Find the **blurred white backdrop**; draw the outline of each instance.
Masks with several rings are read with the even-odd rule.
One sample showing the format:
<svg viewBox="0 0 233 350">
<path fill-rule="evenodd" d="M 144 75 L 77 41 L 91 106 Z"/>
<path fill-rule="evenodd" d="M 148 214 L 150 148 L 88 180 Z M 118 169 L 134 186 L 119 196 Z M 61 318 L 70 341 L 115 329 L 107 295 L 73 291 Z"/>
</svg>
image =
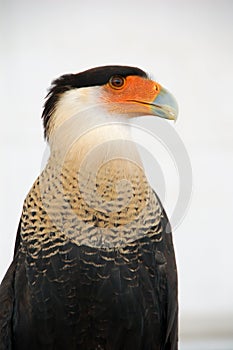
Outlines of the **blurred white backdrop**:
<svg viewBox="0 0 233 350">
<path fill-rule="evenodd" d="M 179 274 L 181 329 L 181 340 L 195 337 L 228 338 L 229 342 L 224 347 L 215 341 L 208 349 L 232 349 L 233 327 L 233 280 L 232 276 L 233 212 L 233 103 L 233 2 L 225 0 L 213 1 L 184 0 L 104 1 L 42 0 L 38 2 L 26 0 L 0 0 L 0 40 L 1 138 L 1 192 L 0 279 L 2 279 L 12 259 L 15 236 L 24 198 L 40 171 L 45 146 L 41 118 L 43 101 L 51 80 L 65 73 L 77 72 L 99 65 L 112 64 L 135 65 L 151 73 L 153 77 L 172 92 L 178 101 L 180 110 L 178 122 L 173 126 L 185 144 L 193 168 L 193 197 L 186 217 L 174 233 L 174 238 Z M 200 345 L 186 346 L 186 349 L 201 349 Z M 167 203 L 168 215 L 173 211 Z"/>
</svg>

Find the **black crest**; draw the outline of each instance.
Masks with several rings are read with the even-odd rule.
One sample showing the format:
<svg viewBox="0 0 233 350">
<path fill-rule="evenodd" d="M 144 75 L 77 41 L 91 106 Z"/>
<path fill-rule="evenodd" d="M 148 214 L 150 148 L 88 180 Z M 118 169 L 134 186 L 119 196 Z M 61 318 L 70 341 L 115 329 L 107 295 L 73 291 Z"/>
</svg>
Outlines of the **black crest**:
<svg viewBox="0 0 233 350">
<path fill-rule="evenodd" d="M 147 74 L 139 68 L 126 66 L 103 66 L 101 67 L 93 68 L 77 74 L 67 74 L 60 77 L 52 82 L 52 85 L 46 97 L 47 99 L 44 106 L 44 110 L 42 116 L 45 133 L 46 138 L 50 118 L 62 93 L 69 90 L 76 88 L 80 88 L 94 86 L 98 86 L 106 84 L 112 76 L 116 75 L 120 75 L 124 77 L 131 75 L 135 75 L 147 78 Z"/>
</svg>

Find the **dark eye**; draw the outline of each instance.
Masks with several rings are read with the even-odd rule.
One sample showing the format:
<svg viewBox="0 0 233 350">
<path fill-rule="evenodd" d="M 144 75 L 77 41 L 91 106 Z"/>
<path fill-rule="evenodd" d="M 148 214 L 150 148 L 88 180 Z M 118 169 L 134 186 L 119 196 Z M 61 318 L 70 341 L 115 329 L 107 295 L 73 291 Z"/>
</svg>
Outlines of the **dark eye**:
<svg viewBox="0 0 233 350">
<path fill-rule="evenodd" d="M 125 78 L 121 76 L 112 76 L 109 81 L 110 86 L 115 89 L 119 89 L 123 87 L 125 83 Z"/>
</svg>

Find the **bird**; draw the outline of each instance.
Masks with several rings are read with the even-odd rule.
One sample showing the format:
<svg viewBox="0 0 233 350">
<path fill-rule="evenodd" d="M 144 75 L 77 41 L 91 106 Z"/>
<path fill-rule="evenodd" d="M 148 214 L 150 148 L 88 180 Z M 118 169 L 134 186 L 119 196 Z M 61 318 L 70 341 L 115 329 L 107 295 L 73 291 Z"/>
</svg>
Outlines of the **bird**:
<svg viewBox="0 0 233 350">
<path fill-rule="evenodd" d="M 48 160 L 25 199 L 17 232 L 13 260 L 0 285 L 0 349 L 25 350 L 30 349 L 131 350 L 176 350 L 178 346 L 178 312 L 177 271 L 172 234 L 168 218 L 159 198 L 148 182 L 140 155 L 132 135 L 131 122 L 142 116 L 158 117 L 174 121 L 178 113 L 177 103 L 170 93 L 144 71 L 136 67 L 117 65 L 108 65 L 89 69 L 78 73 L 66 74 L 54 80 L 47 94 L 42 115 L 45 137 L 50 149 Z"/>
</svg>

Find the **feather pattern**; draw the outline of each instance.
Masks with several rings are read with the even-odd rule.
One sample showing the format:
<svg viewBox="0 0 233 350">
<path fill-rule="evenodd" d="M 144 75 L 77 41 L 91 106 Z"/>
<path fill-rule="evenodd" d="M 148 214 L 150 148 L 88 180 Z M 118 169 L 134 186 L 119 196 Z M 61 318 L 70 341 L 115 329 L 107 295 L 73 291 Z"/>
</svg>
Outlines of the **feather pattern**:
<svg viewBox="0 0 233 350">
<path fill-rule="evenodd" d="M 55 81 L 48 95 L 43 115 L 46 138 L 50 130 L 51 155 L 47 165 L 35 182 L 25 200 L 16 239 L 14 259 L 5 276 L 0 287 L 0 350 L 57 350 L 66 348 L 70 350 L 177 350 L 178 334 L 177 273 L 171 233 L 167 233 L 168 220 L 160 201 L 149 185 L 136 150 L 121 127 L 106 126 L 85 135 L 75 143 L 72 137 L 77 137 L 77 131 L 88 129 L 97 118 L 100 110 L 95 108 L 96 85 L 105 85 L 112 75 L 135 75 L 146 80 L 147 74 L 137 68 L 116 66 L 98 68 L 75 75 L 66 75 Z M 78 119 L 72 117 L 87 99 L 95 101 L 86 119 L 86 112 L 81 112 Z M 99 151 L 88 162 L 87 154 L 96 146 Z M 82 90 L 90 85 L 92 90 Z M 104 121 L 109 117 L 104 115 Z M 60 134 L 57 129 L 63 130 Z M 112 142 L 118 139 L 118 143 Z"/>
</svg>

